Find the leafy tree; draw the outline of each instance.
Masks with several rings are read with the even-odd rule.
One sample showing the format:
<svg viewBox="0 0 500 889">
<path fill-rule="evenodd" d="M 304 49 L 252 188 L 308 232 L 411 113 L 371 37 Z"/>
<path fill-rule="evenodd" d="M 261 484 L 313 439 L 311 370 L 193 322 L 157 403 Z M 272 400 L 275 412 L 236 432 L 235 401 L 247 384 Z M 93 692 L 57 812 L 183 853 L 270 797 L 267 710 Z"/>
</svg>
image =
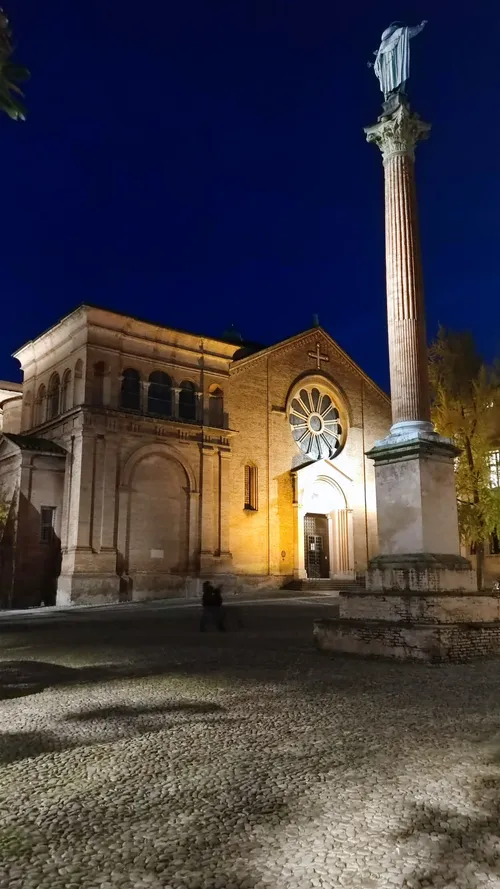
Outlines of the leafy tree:
<svg viewBox="0 0 500 889">
<path fill-rule="evenodd" d="M 478 354 L 472 335 L 468 332 L 453 332 L 440 328 L 436 339 L 430 349 L 430 379 L 433 402 L 433 421 L 438 432 L 454 441 L 460 451 L 456 464 L 456 477 L 459 525 L 462 538 L 475 546 L 476 554 L 478 589 L 483 587 L 484 543 L 490 534 L 500 528 L 500 489 L 491 485 L 490 454 L 500 430 L 500 375 L 496 366 L 487 366 Z"/>
<path fill-rule="evenodd" d="M 14 120 L 25 120 L 26 112 L 18 97 L 22 98 L 23 94 L 18 84 L 28 80 L 30 75 L 27 69 L 22 66 L 14 64 L 11 60 L 13 49 L 11 38 L 12 34 L 9 24 L 9 20 L 1 8 L 0 11 L 0 109 Z"/>
</svg>

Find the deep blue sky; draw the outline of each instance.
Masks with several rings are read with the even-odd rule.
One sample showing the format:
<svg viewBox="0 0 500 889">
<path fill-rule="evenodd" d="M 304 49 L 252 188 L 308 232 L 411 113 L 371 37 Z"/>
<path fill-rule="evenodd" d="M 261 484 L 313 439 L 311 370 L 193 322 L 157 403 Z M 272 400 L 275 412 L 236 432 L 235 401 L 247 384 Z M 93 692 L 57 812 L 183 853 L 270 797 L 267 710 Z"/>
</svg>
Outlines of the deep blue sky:
<svg viewBox="0 0 500 889">
<path fill-rule="evenodd" d="M 5 0 L 18 48 L 16 58 L 33 71 L 25 94 L 30 113 L 26 124 L 0 120 L 2 190 L 0 378 L 20 378 L 9 353 L 85 300 L 177 327 L 218 335 L 232 323 L 248 338 L 269 344 L 310 326 L 312 313 L 377 382 L 387 387 L 383 221 L 383 177 L 380 153 L 365 142 L 362 127 L 376 121 L 382 99 L 374 73 L 366 68 L 384 28 L 395 18 L 413 24 L 429 18 L 428 26 L 412 43 L 411 101 L 414 109 L 433 124 L 432 138 L 417 149 L 417 169 L 429 335 L 439 322 L 458 329 L 471 327 L 487 358 L 499 350 L 500 187 L 499 183 L 500 9 L 497 4 L 363 2 L 340 4 L 327 0 L 144 0 L 140 4 L 116 0 Z"/>
</svg>

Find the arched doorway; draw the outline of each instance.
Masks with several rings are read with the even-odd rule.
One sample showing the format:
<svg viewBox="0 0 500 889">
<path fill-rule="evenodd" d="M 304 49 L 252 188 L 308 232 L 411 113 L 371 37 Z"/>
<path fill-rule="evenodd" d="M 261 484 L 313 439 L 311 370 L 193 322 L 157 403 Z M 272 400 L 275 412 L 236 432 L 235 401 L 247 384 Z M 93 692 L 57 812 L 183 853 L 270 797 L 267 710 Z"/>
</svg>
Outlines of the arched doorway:
<svg viewBox="0 0 500 889">
<path fill-rule="evenodd" d="M 345 495 L 339 484 L 329 475 L 313 475 L 313 467 L 308 467 L 301 480 L 298 508 L 298 528 L 296 576 L 309 579 L 322 579 L 351 576 L 353 568 L 352 539 L 352 514 L 348 508 Z"/>
<path fill-rule="evenodd" d="M 306 574 L 309 579 L 327 579 L 330 575 L 330 539 L 327 515 L 315 514 L 307 513 L 304 518 L 304 544 L 305 566 Z"/>
</svg>

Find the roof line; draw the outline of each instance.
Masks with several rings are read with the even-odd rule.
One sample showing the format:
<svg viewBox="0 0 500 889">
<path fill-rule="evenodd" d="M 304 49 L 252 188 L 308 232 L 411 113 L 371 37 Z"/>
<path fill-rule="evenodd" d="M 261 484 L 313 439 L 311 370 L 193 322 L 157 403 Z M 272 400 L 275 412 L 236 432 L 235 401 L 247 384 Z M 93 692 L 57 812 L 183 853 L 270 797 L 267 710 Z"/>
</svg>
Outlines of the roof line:
<svg viewBox="0 0 500 889">
<path fill-rule="evenodd" d="M 93 309 L 99 311 L 106 312 L 144 324 L 152 327 L 159 328 L 203 340 L 211 340 L 215 342 L 234 347 L 235 349 L 247 347 L 257 347 L 262 348 L 257 344 L 243 339 L 241 343 L 235 343 L 227 338 L 208 335 L 173 327 L 169 325 L 146 319 L 114 309 L 88 302 L 83 302 L 55 322 L 35 337 L 27 341 L 15 350 L 12 357 L 22 349 L 38 340 L 63 323 L 74 314 L 83 309 Z"/>
<path fill-rule="evenodd" d="M 345 351 L 322 326 L 315 326 L 264 349 L 258 352 L 236 361 L 232 365 L 235 369 L 272 353 L 280 348 L 300 339 L 319 331 L 327 338 L 332 345 L 355 371 L 357 371 L 366 382 L 374 388 L 377 393 L 390 403 L 390 396 L 379 387 Z"/>
<path fill-rule="evenodd" d="M 17 392 L 22 392 L 22 383 L 11 382 L 4 380 L 0 380 L 0 389 L 4 389 L 8 391 Z"/>
</svg>

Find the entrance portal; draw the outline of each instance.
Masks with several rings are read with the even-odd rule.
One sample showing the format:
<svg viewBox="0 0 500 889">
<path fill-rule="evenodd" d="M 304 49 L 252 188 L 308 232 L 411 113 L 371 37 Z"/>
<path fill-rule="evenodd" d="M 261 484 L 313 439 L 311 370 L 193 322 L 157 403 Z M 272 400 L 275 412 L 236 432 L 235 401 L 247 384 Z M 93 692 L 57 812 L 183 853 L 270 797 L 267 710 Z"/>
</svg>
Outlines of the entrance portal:
<svg viewBox="0 0 500 889">
<path fill-rule="evenodd" d="M 304 518 L 304 542 L 305 564 L 306 572 L 308 578 L 328 578 L 330 573 L 329 533 L 328 517 L 325 515 L 307 513 Z"/>
</svg>

